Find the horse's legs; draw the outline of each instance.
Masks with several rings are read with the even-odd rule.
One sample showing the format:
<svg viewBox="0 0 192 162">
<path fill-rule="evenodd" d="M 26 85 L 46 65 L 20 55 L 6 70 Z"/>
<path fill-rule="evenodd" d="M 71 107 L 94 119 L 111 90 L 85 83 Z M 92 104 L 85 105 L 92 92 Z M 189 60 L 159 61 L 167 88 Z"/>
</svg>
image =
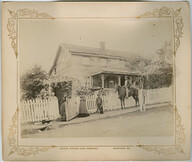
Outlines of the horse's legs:
<svg viewBox="0 0 192 162">
<path fill-rule="evenodd" d="M 136 97 L 133 96 L 133 97 L 135 101 L 135 107 L 137 107 L 137 105 L 138 101 L 137 101 Z"/>
<path fill-rule="evenodd" d="M 121 100 L 121 109 L 123 109 L 123 102 L 122 104 L 123 100 L 121 98 L 120 102 Z"/>
<path fill-rule="evenodd" d="M 123 104 L 125 109 L 125 99 L 123 99 Z"/>
</svg>

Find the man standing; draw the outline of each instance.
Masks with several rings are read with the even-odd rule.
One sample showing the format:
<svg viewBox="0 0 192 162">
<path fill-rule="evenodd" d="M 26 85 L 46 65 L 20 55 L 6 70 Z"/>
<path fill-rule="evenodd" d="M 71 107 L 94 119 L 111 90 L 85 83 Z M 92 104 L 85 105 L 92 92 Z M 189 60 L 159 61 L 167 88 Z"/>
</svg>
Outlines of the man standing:
<svg viewBox="0 0 192 162">
<path fill-rule="evenodd" d="M 98 96 L 96 100 L 97 110 L 96 112 L 100 112 L 100 114 L 103 114 L 103 110 L 102 99 L 100 96 L 100 94 L 96 95 Z"/>
<path fill-rule="evenodd" d="M 141 112 L 145 111 L 145 105 L 144 101 L 145 97 L 143 87 L 143 82 L 144 80 L 142 76 L 139 80 L 139 85 L 138 86 L 139 90 L 138 88 L 139 93 L 139 97 L 140 111 L 143 111 Z"/>
<path fill-rule="evenodd" d="M 128 76 L 125 76 L 125 82 L 124 86 L 126 89 L 126 98 L 130 97 L 128 96 L 129 94 L 129 89 L 132 85 L 132 78 L 130 77 L 129 79 Z"/>
<path fill-rule="evenodd" d="M 125 76 L 125 82 L 124 86 L 126 89 L 126 98 L 128 98 L 128 85 L 129 87 L 128 82 L 128 76 Z"/>
</svg>

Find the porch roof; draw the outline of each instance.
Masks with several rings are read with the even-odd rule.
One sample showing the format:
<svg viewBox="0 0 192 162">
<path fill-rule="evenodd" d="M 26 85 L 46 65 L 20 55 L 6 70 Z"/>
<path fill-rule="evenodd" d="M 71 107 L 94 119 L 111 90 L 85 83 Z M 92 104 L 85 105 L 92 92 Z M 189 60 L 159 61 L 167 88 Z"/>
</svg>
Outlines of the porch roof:
<svg viewBox="0 0 192 162">
<path fill-rule="evenodd" d="M 102 70 L 98 72 L 92 74 L 92 76 L 95 76 L 101 74 L 110 74 L 123 75 L 137 75 L 138 76 L 139 75 L 140 76 L 144 74 L 140 74 L 135 72 L 121 71 L 109 70 Z"/>
</svg>

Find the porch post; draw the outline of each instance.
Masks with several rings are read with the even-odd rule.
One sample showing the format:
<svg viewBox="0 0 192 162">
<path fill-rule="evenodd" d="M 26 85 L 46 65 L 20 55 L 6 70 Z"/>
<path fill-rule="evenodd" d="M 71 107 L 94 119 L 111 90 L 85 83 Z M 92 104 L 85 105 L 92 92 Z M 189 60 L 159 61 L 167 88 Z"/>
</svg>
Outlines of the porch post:
<svg viewBox="0 0 192 162">
<path fill-rule="evenodd" d="M 121 85 L 121 77 L 122 76 L 118 75 L 118 85 L 122 86 Z"/>
<path fill-rule="evenodd" d="M 91 81 L 91 86 L 93 89 L 93 76 L 90 76 L 90 81 L 91 79 L 90 83 Z"/>
<path fill-rule="evenodd" d="M 104 87 L 104 74 L 101 74 L 102 86 L 103 89 Z"/>
</svg>

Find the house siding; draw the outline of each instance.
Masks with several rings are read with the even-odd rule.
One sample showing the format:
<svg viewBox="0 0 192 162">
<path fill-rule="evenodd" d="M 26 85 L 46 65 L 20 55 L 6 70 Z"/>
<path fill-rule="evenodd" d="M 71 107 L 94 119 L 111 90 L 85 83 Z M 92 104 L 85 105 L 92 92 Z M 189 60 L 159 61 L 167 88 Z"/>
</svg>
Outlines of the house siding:
<svg viewBox="0 0 192 162">
<path fill-rule="evenodd" d="M 58 60 L 56 67 L 56 73 L 57 75 L 66 76 L 70 76 L 71 74 L 71 54 L 67 49 L 63 48 L 62 48 L 59 59 Z"/>
<path fill-rule="evenodd" d="M 94 79 L 90 76 L 101 71 L 127 71 L 126 66 L 125 68 L 126 61 L 124 58 L 110 55 L 111 54 L 107 55 L 98 53 L 98 54 L 93 53 L 93 54 L 80 51 L 70 50 L 70 48 L 66 46 L 62 46 L 60 51 L 59 56 L 57 63 L 55 67 L 56 71 L 55 75 L 63 76 L 67 76 L 71 77 L 80 81 L 80 85 L 78 82 L 78 86 L 86 86 L 90 87 L 93 83 L 92 79 Z"/>
<path fill-rule="evenodd" d="M 123 60 L 112 59 L 106 58 L 93 57 L 89 56 L 89 57 L 74 55 L 72 55 L 72 59 L 71 60 L 72 64 L 71 73 L 72 77 L 78 78 L 81 82 L 86 82 L 87 78 L 88 77 L 89 77 L 93 74 L 99 71 L 106 70 L 119 70 L 121 71 L 125 70 L 125 61 Z"/>
</svg>

